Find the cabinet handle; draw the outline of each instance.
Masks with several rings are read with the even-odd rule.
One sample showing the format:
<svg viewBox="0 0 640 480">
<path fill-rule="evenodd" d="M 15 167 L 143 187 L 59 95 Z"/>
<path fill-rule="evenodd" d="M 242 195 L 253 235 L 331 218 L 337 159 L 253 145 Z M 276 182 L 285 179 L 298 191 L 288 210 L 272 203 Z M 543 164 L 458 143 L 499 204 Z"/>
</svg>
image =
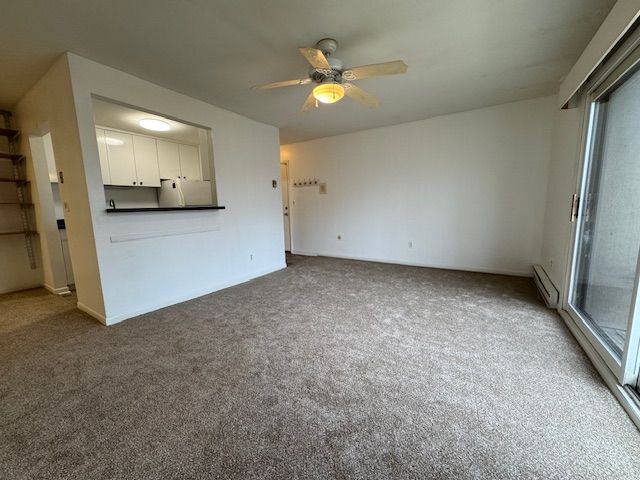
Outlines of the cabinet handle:
<svg viewBox="0 0 640 480">
<path fill-rule="evenodd" d="M 133 185 L 136 185 L 136 183 L 137 182 L 133 181 Z"/>
<path fill-rule="evenodd" d="M 143 183 L 141 180 L 139 184 L 142 185 L 143 185 Z"/>
</svg>

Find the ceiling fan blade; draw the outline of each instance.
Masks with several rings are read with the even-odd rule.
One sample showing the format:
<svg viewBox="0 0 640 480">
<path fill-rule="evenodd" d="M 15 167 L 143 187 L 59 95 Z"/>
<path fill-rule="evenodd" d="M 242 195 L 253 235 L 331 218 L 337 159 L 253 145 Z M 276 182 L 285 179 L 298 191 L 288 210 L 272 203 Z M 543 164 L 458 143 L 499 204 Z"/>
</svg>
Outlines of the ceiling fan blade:
<svg viewBox="0 0 640 480">
<path fill-rule="evenodd" d="M 301 110 L 300 111 L 304 113 L 308 111 L 312 108 L 316 106 L 316 100 L 314 96 L 312 90 L 302 106 Z"/>
<path fill-rule="evenodd" d="M 401 60 L 382 63 L 360 66 L 347 69 L 343 73 L 343 77 L 350 81 L 369 77 L 378 76 L 400 74 L 406 73 L 408 66 Z"/>
<path fill-rule="evenodd" d="M 302 47 L 298 49 L 300 52 L 314 68 L 327 69 L 331 70 L 331 67 L 322 51 L 318 49 L 312 48 Z"/>
<path fill-rule="evenodd" d="M 307 78 L 305 79 L 301 79 L 281 81 L 264 84 L 259 85 L 251 87 L 251 89 L 268 89 L 284 87 L 290 86 L 303 85 L 310 83 L 311 79 Z"/>
<path fill-rule="evenodd" d="M 371 108 L 379 106 L 379 102 L 377 98 L 360 88 L 350 83 L 344 83 L 343 86 L 345 90 L 345 94 L 351 98 Z"/>
</svg>

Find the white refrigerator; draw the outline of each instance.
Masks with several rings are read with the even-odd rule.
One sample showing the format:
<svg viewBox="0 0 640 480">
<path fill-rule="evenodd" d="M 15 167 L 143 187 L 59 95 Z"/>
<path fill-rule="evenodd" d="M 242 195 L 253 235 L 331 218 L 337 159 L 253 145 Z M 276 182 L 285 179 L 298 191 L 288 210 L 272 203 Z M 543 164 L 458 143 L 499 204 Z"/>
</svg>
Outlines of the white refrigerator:
<svg viewBox="0 0 640 480">
<path fill-rule="evenodd" d="M 162 180 L 159 193 L 159 207 L 165 207 L 209 206 L 213 204 L 212 186 L 210 181 L 177 179 L 170 180 Z"/>
</svg>

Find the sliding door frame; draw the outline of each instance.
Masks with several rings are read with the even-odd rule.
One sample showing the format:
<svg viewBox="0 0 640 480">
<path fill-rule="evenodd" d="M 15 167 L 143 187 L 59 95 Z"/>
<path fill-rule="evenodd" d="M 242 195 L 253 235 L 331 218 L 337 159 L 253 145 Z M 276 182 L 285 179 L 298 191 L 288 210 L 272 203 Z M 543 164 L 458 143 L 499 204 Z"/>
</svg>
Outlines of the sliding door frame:
<svg viewBox="0 0 640 480">
<path fill-rule="evenodd" d="M 627 324 L 627 331 L 622 356 L 604 339 L 591 322 L 572 306 L 573 286 L 576 279 L 577 268 L 579 260 L 577 256 L 583 227 L 583 221 L 589 201 L 585 201 L 594 155 L 593 149 L 596 132 L 595 128 L 598 117 L 598 102 L 601 98 L 617 88 L 631 74 L 640 69 L 640 29 L 636 29 L 597 72 L 582 90 L 585 101 L 581 144 L 577 180 L 575 191 L 581 200 L 575 219 L 572 224 L 567 264 L 567 273 L 563 291 L 562 308 L 616 379 L 619 385 L 623 387 L 630 385 L 636 388 L 639 381 L 640 358 L 640 252 L 639 252 L 631 306 Z"/>
</svg>

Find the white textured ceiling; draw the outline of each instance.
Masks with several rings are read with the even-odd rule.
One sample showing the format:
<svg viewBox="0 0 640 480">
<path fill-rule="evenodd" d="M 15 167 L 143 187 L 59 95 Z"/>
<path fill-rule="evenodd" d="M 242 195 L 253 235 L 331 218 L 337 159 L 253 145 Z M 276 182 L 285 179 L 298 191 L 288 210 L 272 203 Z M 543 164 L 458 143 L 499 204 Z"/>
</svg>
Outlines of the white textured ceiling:
<svg viewBox="0 0 640 480">
<path fill-rule="evenodd" d="M 190 143 L 199 143 L 199 128 L 189 125 L 161 116 L 105 101 L 94 99 L 93 102 L 94 120 L 97 126 L 108 127 L 163 138 Z M 155 118 L 163 121 L 171 126 L 169 131 L 151 131 L 140 126 L 139 121 L 145 118 Z"/>
<path fill-rule="evenodd" d="M 615 2 L 611 0 L 239 0 L 64 0 L 3 1 L 0 35 L 0 107 L 12 107 L 40 77 L 63 51 L 69 51 L 260 121 L 280 127 L 282 144 L 420 119 L 438 115 L 555 93 L 562 76 L 566 74 Z M 341 43 L 336 56 L 350 66 L 402 59 L 410 66 L 407 75 L 365 79 L 357 83 L 380 99 L 380 107 L 372 111 L 348 99 L 301 115 L 298 111 L 311 86 L 303 86 L 267 91 L 250 91 L 253 84 L 305 76 L 308 67 L 297 51 L 298 46 L 313 46 L 316 41 L 329 35 Z"/>
</svg>

